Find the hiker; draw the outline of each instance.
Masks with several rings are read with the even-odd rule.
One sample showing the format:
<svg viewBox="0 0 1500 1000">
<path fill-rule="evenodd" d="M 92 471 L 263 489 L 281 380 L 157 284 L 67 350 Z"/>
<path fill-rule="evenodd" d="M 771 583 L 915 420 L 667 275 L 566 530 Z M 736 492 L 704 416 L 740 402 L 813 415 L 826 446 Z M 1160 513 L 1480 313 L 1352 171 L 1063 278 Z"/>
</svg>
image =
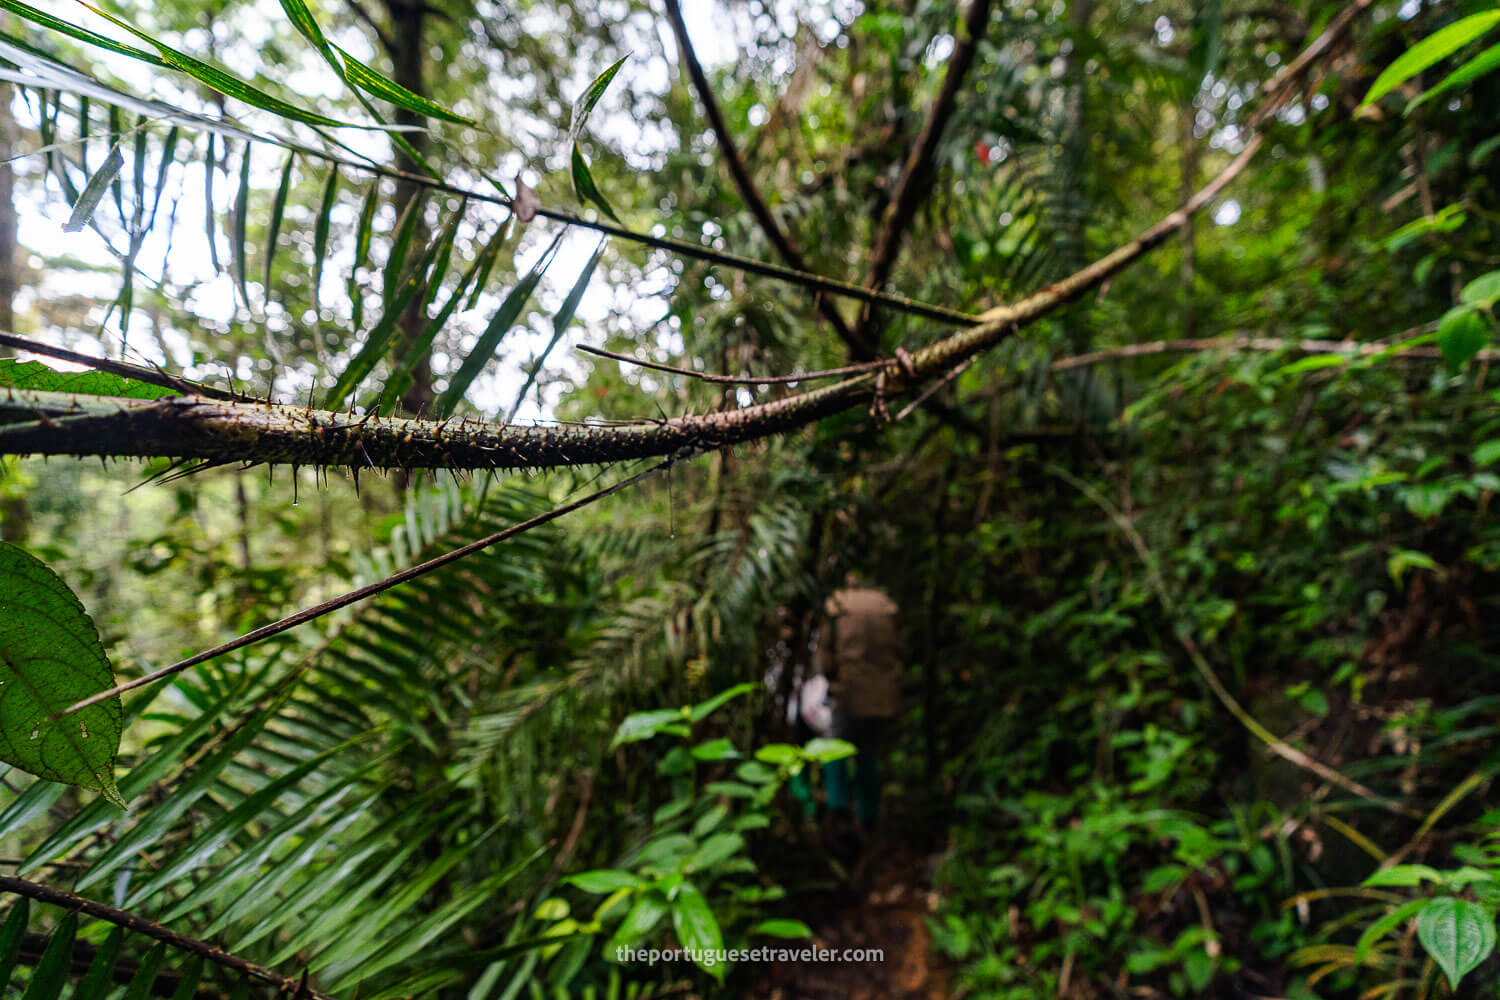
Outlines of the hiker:
<svg viewBox="0 0 1500 1000">
<path fill-rule="evenodd" d="M 872 831 L 878 817 L 881 786 L 879 759 L 893 736 L 894 720 L 901 711 L 901 682 L 906 650 L 898 607 L 883 591 L 863 585 L 854 574 L 850 574 L 845 588 L 836 591 L 828 598 L 816 655 L 817 670 L 826 678 L 833 711 L 832 734 L 855 745 L 853 794 L 855 816 L 864 833 Z M 824 765 L 825 804 L 836 824 L 848 820 L 851 794 L 847 758 Z"/>
</svg>

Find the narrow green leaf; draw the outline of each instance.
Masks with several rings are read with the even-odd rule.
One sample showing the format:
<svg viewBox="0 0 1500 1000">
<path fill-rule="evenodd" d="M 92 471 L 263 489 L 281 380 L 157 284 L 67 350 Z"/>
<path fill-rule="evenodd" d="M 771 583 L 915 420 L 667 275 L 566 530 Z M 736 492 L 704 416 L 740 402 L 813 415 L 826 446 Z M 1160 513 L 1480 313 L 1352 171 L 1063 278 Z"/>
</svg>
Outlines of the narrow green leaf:
<svg viewBox="0 0 1500 1000">
<path fill-rule="evenodd" d="M 1495 918 L 1483 906 L 1453 897 L 1442 897 L 1431 901 L 1417 916 L 1418 938 L 1428 953 L 1445 973 L 1452 988 L 1456 989 L 1463 978 L 1487 958 L 1494 949 L 1496 942 Z"/>
<path fill-rule="evenodd" d="M 596 205 L 611 219 L 618 223 L 619 218 L 597 187 L 588 168 L 588 164 L 579 147 L 575 142 L 573 147 L 571 163 L 571 174 L 575 192 L 579 197 Z"/>
<path fill-rule="evenodd" d="M 418 189 L 404 207 L 396 227 L 391 249 L 389 253 L 383 275 L 383 294 L 388 306 L 394 290 L 400 282 L 415 231 L 422 218 L 425 205 L 424 189 Z"/>
<path fill-rule="evenodd" d="M 195 996 L 203 976 L 205 959 L 200 955 L 190 960 L 181 976 L 178 986 L 172 995 L 171 1000 L 192 1000 Z"/>
<path fill-rule="evenodd" d="M 1410 114 L 1414 109 L 1429 100 L 1456 88 L 1466 85 L 1482 76 L 1494 71 L 1500 67 L 1500 45 L 1495 45 L 1483 51 L 1451 73 L 1436 85 L 1419 96 L 1408 105 L 1405 113 Z"/>
<path fill-rule="evenodd" d="M 1419 912 L 1432 901 L 1427 898 L 1411 900 L 1392 910 L 1374 922 L 1366 929 L 1357 942 L 1354 959 L 1356 964 L 1363 964 L 1368 956 L 1372 947 L 1389 932 Z"/>
<path fill-rule="evenodd" d="M 378 204 L 379 188 L 378 182 L 372 182 L 362 205 L 356 228 L 355 241 L 355 250 L 353 266 L 356 270 L 364 266 L 368 259 L 372 237 L 374 215 Z"/>
<path fill-rule="evenodd" d="M 331 212 L 336 202 L 339 177 L 338 169 L 334 168 L 330 173 L 324 187 L 314 230 L 312 303 L 315 311 L 319 309 L 319 298 L 331 221 Z"/>
<path fill-rule="evenodd" d="M 434 415 L 438 420 L 448 416 L 462 399 L 468 388 L 490 360 L 502 339 L 514 324 L 554 257 L 563 233 L 559 233 L 529 272 L 507 296 L 470 353 L 466 356 L 457 373 L 450 378 L 450 384 L 434 406 Z"/>
<path fill-rule="evenodd" d="M 570 325 L 605 248 L 608 238 L 601 240 L 553 319 L 553 335 L 528 369 L 526 378 L 505 420 L 508 424 L 513 421 L 546 361 Z"/>
<path fill-rule="evenodd" d="M 689 716 L 692 722 L 699 722 L 733 699 L 749 693 L 755 689 L 755 684 L 741 683 L 730 688 L 692 707 Z"/>
<path fill-rule="evenodd" d="M 153 65 L 165 68 L 169 65 L 161 58 L 147 51 L 133 47 L 55 17 L 17 0 L 0 0 L 0 10 L 6 10 L 50 30 Z"/>
<path fill-rule="evenodd" d="M 48 717 L 89 696 L 114 687 L 115 679 L 91 619 L 67 585 L 49 568 L 17 546 L 0 542 L 0 688 L 0 759 L 42 778 L 94 789 L 123 809 L 125 804 L 115 784 L 114 769 L 124 714 L 118 697 L 48 722 Z"/>
<path fill-rule="evenodd" d="M 108 105 L 108 122 L 109 138 L 112 150 L 120 150 L 122 136 L 121 112 L 119 107 L 115 105 Z M 111 183 L 112 194 L 118 214 L 123 221 L 125 217 L 123 198 L 122 183 L 117 169 Z"/>
<path fill-rule="evenodd" d="M 246 269 L 247 257 L 246 240 L 248 205 L 250 186 L 250 172 L 253 144 L 246 142 L 242 158 L 238 191 L 231 216 L 231 262 L 232 276 L 242 302 L 248 311 L 250 305 L 246 282 Z"/>
<path fill-rule="evenodd" d="M 338 407 L 370 372 L 385 355 L 394 336 L 401 316 L 424 288 L 426 278 L 440 245 L 453 238 L 461 212 L 455 212 L 435 241 L 430 244 L 410 274 L 394 290 L 394 297 L 388 296 L 381 319 L 366 337 L 365 343 L 340 376 L 334 388 L 330 390 L 326 405 Z"/>
<path fill-rule="evenodd" d="M 255 88 L 219 68 L 196 59 L 158 41 L 126 21 L 84 2 L 86 7 L 152 46 L 166 63 L 220 93 L 285 118 L 306 124 L 333 127 L 368 127 L 339 121 L 298 107 Z"/>
<path fill-rule="evenodd" d="M 607 89 L 613 79 L 630 55 L 628 52 L 598 76 L 579 96 L 573 104 L 567 144 L 574 144 L 585 125 L 594 107 Z"/>
<path fill-rule="evenodd" d="M 336 72 L 343 76 L 343 68 L 333 53 L 332 47 L 322 32 L 311 11 L 303 0 L 281 0 L 281 6 L 296 29 L 313 45 Z"/>
<path fill-rule="evenodd" d="M 512 229 L 511 219 L 507 219 L 486 245 L 480 256 L 481 265 L 469 298 L 464 307 L 465 311 L 474 308 L 487 282 L 500 253 L 507 241 Z"/>
<path fill-rule="evenodd" d="M 207 147 L 204 161 L 205 171 L 205 184 L 204 199 L 206 216 L 205 221 L 206 235 L 212 267 L 215 274 L 221 273 L 222 267 L 217 252 L 217 222 L 213 192 L 213 180 L 216 167 L 216 162 L 214 153 L 215 137 L 211 132 L 207 138 Z"/>
<path fill-rule="evenodd" d="M 791 919 L 770 919 L 758 923 L 751 928 L 750 933 L 766 935 L 784 938 L 807 938 L 812 936 L 812 930 L 802 921 Z"/>
<path fill-rule="evenodd" d="M 0 982 L 10 983 L 29 918 L 29 899 L 17 896 L 0 928 Z"/>
<path fill-rule="evenodd" d="M 471 263 L 438 312 L 430 318 L 419 336 L 403 346 L 389 377 L 375 404 L 382 409 L 400 399 L 411 385 L 411 376 L 418 364 L 423 362 L 436 338 L 456 310 L 460 301 L 473 283 L 485 262 L 488 245 Z M 435 289 L 438 281 L 434 278 L 429 280 L 429 289 Z M 492 239 L 491 247 L 497 242 Z"/>
<path fill-rule="evenodd" d="M 1440 321 L 1438 335 L 1440 351 L 1450 371 L 1457 372 L 1489 343 L 1490 335 L 1489 325 L 1475 308 L 1468 306 L 1458 306 L 1448 311 Z"/>
<path fill-rule="evenodd" d="M 296 154 L 293 152 L 288 154 L 273 203 L 264 252 L 264 295 L 268 302 L 271 296 L 273 266 L 279 233 L 283 220 L 291 182 Z"/>
<path fill-rule="evenodd" d="M 430 100 L 409 90 L 358 60 L 335 44 L 333 47 L 343 59 L 345 66 L 345 76 L 348 82 L 374 96 L 411 111 L 426 116 L 472 126 L 477 125 L 473 120 L 457 114 Z"/>
<path fill-rule="evenodd" d="M 63 228 L 65 232 L 71 233 L 80 231 L 88 224 L 104 194 L 118 175 L 124 163 L 124 157 L 117 146 L 112 146 L 104 164 L 92 176 L 74 204 L 70 218 Z"/>
<path fill-rule="evenodd" d="M 112 984 L 112 972 L 124 940 L 125 932 L 123 928 L 115 927 L 110 933 L 95 954 L 86 974 L 77 987 L 73 995 L 73 1000 L 94 1000 L 108 995 Z"/>
<path fill-rule="evenodd" d="M 722 949 L 722 933 L 718 923 L 701 892 L 690 883 L 683 883 L 671 903 L 674 929 L 681 946 L 698 952 L 697 964 L 722 983 L 726 969 L 716 961 L 715 954 Z"/>
<path fill-rule="evenodd" d="M 165 957 L 167 947 L 165 943 L 161 943 L 152 948 L 141 962 L 127 989 L 123 1000 L 146 1000 L 151 994 L 151 988 Z"/>
<path fill-rule="evenodd" d="M 1412 77 L 1486 33 L 1500 22 L 1500 9 L 1470 15 L 1438 31 L 1414 45 L 1399 57 L 1379 75 L 1361 103 L 1361 106 L 1371 104 Z"/>
<path fill-rule="evenodd" d="M 73 946 L 79 920 L 77 912 L 68 912 L 53 933 L 33 973 L 22 1000 L 57 1000 L 68 979 L 71 963 Z"/>
</svg>

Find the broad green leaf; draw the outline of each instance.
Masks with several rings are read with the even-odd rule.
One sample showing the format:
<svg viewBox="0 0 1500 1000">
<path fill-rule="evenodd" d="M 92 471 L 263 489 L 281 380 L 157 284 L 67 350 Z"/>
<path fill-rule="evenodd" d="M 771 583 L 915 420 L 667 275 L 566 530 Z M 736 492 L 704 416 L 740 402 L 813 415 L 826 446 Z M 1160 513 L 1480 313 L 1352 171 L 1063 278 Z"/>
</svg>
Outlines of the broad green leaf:
<svg viewBox="0 0 1500 1000">
<path fill-rule="evenodd" d="M 799 752 L 796 747 L 786 744 L 770 744 L 757 749 L 755 756 L 757 760 L 777 766 L 792 764 L 799 759 Z"/>
<path fill-rule="evenodd" d="M 806 924 L 798 920 L 781 918 L 762 921 L 753 926 L 750 930 L 750 934 L 758 934 L 784 938 L 804 938 L 811 937 L 812 931 Z"/>
<path fill-rule="evenodd" d="M 608 894 L 623 888 L 633 888 L 642 882 L 638 877 L 627 872 L 616 870 L 597 870 L 574 874 L 563 880 L 585 892 L 597 894 Z"/>
<path fill-rule="evenodd" d="M 1475 465 L 1481 467 L 1500 461 L 1500 439 L 1494 439 L 1482 443 L 1474 448 L 1472 459 Z"/>
<path fill-rule="evenodd" d="M 820 763 L 843 759 L 853 756 L 857 753 L 857 749 L 853 744 L 843 740 L 819 737 L 809 741 L 804 748 L 803 753 L 808 760 Z"/>
<path fill-rule="evenodd" d="M 1438 331 L 1439 348 L 1450 372 L 1457 372 L 1490 342 L 1490 326 L 1476 309 L 1470 306 L 1458 306 L 1449 310 L 1440 321 Z"/>
<path fill-rule="evenodd" d="M 356 59 L 340 46 L 332 46 L 343 59 L 345 66 L 345 77 L 348 82 L 374 96 L 411 111 L 426 116 L 472 126 L 477 125 L 473 120 L 457 114 L 426 98 L 409 90 Z"/>
<path fill-rule="evenodd" d="M 613 221 L 620 222 L 618 217 L 596 185 L 589 170 L 588 164 L 576 142 L 572 148 L 571 167 L 571 176 L 575 192 L 579 197 L 596 205 Z"/>
<path fill-rule="evenodd" d="M 1491 271 L 1468 282 L 1460 293 L 1461 302 L 1481 308 L 1491 308 L 1500 298 L 1500 271 Z"/>
<path fill-rule="evenodd" d="M 695 838 L 703 838 L 721 825 L 728 815 L 728 808 L 722 803 L 711 808 L 697 819 L 692 828 L 691 835 Z"/>
<path fill-rule="evenodd" d="M 1408 105 L 1405 113 L 1410 114 L 1414 109 L 1429 100 L 1449 91 L 1465 85 L 1495 70 L 1500 67 L 1500 45 L 1496 45 L 1484 50 L 1455 70 L 1436 85 L 1419 96 Z"/>
<path fill-rule="evenodd" d="M 1470 15 L 1438 31 L 1414 45 L 1399 57 L 1379 75 L 1362 101 L 1361 106 L 1372 103 L 1420 72 L 1455 52 L 1473 40 L 1483 35 L 1500 22 L 1500 9 Z"/>
<path fill-rule="evenodd" d="M 1426 865 L 1399 865 L 1378 870 L 1366 879 L 1361 885 L 1368 886 L 1389 886 L 1414 887 L 1425 881 L 1441 884 L 1443 876 L 1435 869 Z"/>
<path fill-rule="evenodd" d="M 8 983 L 13 981 L 12 976 L 29 918 L 29 900 L 24 897 L 16 897 L 6 916 L 4 923 L 0 925 L 0 982 Z"/>
<path fill-rule="evenodd" d="M 331 212 L 336 202 L 339 174 L 336 168 L 331 170 L 324 187 L 314 228 L 312 301 L 314 310 L 318 309 L 319 299 L 331 221 Z"/>
<path fill-rule="evenodd" d="M 1496 944 L 1495 918 L 1487 909 L 1475 903 L 1452 897 L 1442 897 L 1431 901 L 1417 916 L 1418 938 L 1428 953 L 1445 973 L 1452 988 L 1456 989 L 1461 980 L 1489 956 Z"/>
<path fill-rule="evenodd" d="M 42 778 L 97 790 L 122 809 L 125 804 L 115 784 L 114 767 L 121 733 L 123 712 L 119 696 L 48 722 L 48 717 L 84 698 L 115 686 L 115 679 L 93 623 L 67 585 L 45 565 L 17 546 L 0 542 L 0 759 Z"/>
<path fill-rule="evenodd" d="M 613 935 L 612 944 L 628 946 L 632 945 L 646 934 L 650 932 L 668 911 L 668 904 L 664 896 L 657 890 L 648 890 L 640 895 L 635 904 L 627 914 Z M 606 955 L 613 956 L 614 948 L 606 948 Z"/>
<path fill-rule="evenodd" d="M 77 912 L 68 912 L 54 931 L 33 973 L 22 1000 L 57 1000 L 68 980 L 71 964 L 73 946 L 79 920 Z"/>
<path fill-rule="evenodd" d="M 734 758 L 740 755 L 731 741 L 725 738 L 717 738 L 693 747 L 690 752 L 694 758 L 703 761 L 717 761 Z"/>
<path fill-rule="evenodd" d="M 721 863 L 740 851 L 744 847 L 745 841 L 738 833 L 721 833 L 708 838 L 701 846 L 690 861 L 688 867 L 688 871 L 698 871 L 711 868 Z"/>
<path fill-rule="evenodd" d="M 493 356 L 501 340 L 516 322 L 522 310 L 554 258 L 563 233 L 559 233 L 529 272 L 509 293 L 474 346 L 450 380 L 449 386 L 434 405 L 434 418 L 441 419 L 451 414 L 470 386 Z"/>
<path fill-rule="evenodd" d="M 117 177 L 124 163 L 124 158 L 117 145 L 112 146 L 104 164 L 91 176 L 86 186 L 74 204 L 68 222 L 64 224 L 64 231 L 70 233 L 81 231 L 88 224 L 105 192 Z"/>
<path fill-rule="evenodd" d="M 112 981 L 112 971 L 123 944 L 125 933 L 123 928 L 115 927 L 96 952 L 87 972 L 73 995 L 74 1000 L 89 1000 L 108 995 Z"/>
<path fill-rule="evenodd" d="M 266 240 L 264 254 L 263 293 L 268 302 L 271 296 L 273 268 L 279 234 L 283 220 L 292 177 L 296 154 L 293 152 L 288 154 L 274 200 Z"/>
<path fill-rule="evenodd" d="M 722 933 L 718 923 L 701 892 L 690 883 L 683 883 L 671 904 L 674 930 L 682 947 L 696 951 L 697 964 L 722 983 L 726 969 L 718 963 L 717 954 L 722 948 Z"/>
<path fill-rule="evenodd" d="M 754 690 L 756 685 L 749 683 L 740 683 L 692 707 L 689 714 L 690 720 L 695 723 L 701 721 L 730 701 Z"/>
<path fill-rule="evenodd" d="M 136 399 L 156 399 L 179 394 L 175 390 L 104 372 L 94 371 L 70 372 L 59 371 L 40 362 L 0 359 L 0 390 L 8 388 Z"/>
<path fill-rule="evenodd" d="M 661 709 L 631 714 L 621 721 L 610 745 L 611 750 L 623 744 L 644 740 L 653 737 L 666 725 L 679 722 L 681 718 L 680 713 L 674 709 Z"/>
</svg>

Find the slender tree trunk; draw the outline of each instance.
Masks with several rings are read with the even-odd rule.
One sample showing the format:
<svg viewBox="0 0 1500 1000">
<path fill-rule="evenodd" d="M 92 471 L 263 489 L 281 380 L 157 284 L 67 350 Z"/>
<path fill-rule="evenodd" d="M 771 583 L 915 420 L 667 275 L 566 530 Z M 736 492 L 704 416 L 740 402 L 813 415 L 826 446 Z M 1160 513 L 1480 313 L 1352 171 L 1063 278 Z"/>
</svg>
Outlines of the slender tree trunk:
<svg viewBox="0 0 1500 1000">
<path fill-rule="evenodd" d="M 1195 335 L 1195 315 L 1194 288 L 1196 277 L 1196 236 L 1194 220 L 1188 219 L 1182 230 L 1182 253 L 1180 274 L 1181 292 L 1183 297 L 1182 338 L 1192 339 Z M 1185 191 L 1190 196 L 1195 184 L 1201 150 L 1194 131 L 1194 103 L 1190 97 L 1179 113 L 1180 175 L 1180 191 Z"/>
<path fill-rule="evenodd" d="M 393 68 L 393 80 L 414 93 L 424 94 L 426 89 L 424 80 L 426 6 L 421 0 L 385 0 L 392 29 L 386 37 Z M 412 373 L 412 383 L 400 401 L 407 412 L 419 415 L 429 410 L 433 397 L 430 350 L 419 360 Z M 425 309 L 420 305 L 423 295 L 402 314 L 399 325 L 404 341 L 410 343 L 420 336 L 426 324 Z M 394 204 L 397 219 L 420 191 L 419 184 L 398 179 Z M 418 153 L 425 156 L 429 147 L 425 132 L 404 132 L 405 138 Z M 407 126 L 423 125 L 424 118 L 403 108 L 396 111 L 396 123 Z M 420 173 L 420 166 L 398 151 L 396 166 L 404 172 Z M 426 236 L 425 227 L 418 225 L 414 245 Z"/>
</svg>

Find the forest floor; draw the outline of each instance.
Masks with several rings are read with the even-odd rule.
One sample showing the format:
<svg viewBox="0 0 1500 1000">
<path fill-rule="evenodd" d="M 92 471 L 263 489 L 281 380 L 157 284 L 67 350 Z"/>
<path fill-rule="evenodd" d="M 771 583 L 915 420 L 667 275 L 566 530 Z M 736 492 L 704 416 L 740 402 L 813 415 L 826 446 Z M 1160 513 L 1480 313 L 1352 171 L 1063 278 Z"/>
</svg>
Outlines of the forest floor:
<svg viewBox="0 0 1500 1000">
<path fill-rule="evenodd" d="M 789 913 L 813 928 L 813 938 L 804 944 L 837 952 L 849 949 L 878 950 L 884 958 L 870 961 L 792 962 L 773 963 L 752 978 L 753 996 L 775 1000 L 944 1000 L 949 994 L 948 970 L 941 957 L 933 952 L 926 919 L 937 909 L 937 895 L 930 886 L 935 860 L 894 829 L 868 841 L 845 878 L 836 879 L 825 866 L 822 881 L 787 880 Z M 806 860 L 827 863 L 827 859 L 810 851 Z"/>
</svg>

